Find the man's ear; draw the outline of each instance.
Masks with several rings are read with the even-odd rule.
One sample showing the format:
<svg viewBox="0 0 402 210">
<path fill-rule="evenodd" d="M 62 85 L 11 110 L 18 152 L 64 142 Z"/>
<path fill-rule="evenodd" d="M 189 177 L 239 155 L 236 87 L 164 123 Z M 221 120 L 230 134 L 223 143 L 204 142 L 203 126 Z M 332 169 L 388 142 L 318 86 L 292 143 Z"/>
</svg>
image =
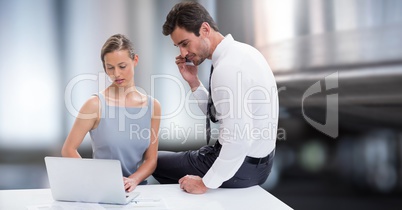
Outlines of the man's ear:
<svg viewBox="0 0 402 210">
<path fill-rule="evenodd" d="M 203 22 L 200 28 L 200 32 L 199 30 L 200 35 L 205 36 L 203 37 L 208 37 L 211 31 L 211 27 L 210 26 L 207 22 Z"/>
</svg>

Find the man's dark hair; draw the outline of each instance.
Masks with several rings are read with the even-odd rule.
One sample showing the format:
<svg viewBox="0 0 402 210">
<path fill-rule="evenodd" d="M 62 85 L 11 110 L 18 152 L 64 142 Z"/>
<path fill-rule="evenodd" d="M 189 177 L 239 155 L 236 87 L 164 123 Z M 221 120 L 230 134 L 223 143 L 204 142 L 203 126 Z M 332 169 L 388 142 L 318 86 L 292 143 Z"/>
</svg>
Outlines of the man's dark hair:
<svg viewBox="0 0 402 210">
<path fill-rule="evenodd" d="M 165 22 L 163 26 L 163 34 L 166 36 L 170 35 L 174 31 L 176 27 L 184 28 L 187 32 L 193 32 L 196 36 L 200 36 L 199 31 L 202 23 L 207 22 L 215 31 L 219 31 L 217 25 L 212 18 L 206 9 L 200 4 L 196 2 L 183 2 L 175 5 L 171 10 L 167 16 Z"/>
</svg>

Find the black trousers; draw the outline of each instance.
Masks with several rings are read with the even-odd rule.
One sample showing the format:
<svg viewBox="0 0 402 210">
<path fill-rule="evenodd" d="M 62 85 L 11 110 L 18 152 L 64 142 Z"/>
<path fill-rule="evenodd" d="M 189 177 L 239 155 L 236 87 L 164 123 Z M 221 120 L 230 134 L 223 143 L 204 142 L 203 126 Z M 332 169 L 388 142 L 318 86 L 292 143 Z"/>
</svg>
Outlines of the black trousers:
<svg viewBox="0 0 402 210">
<path fill-rule="evenodd" d="M 159 151 L 158 156 L 157 167 L 153 174 L 154 178 L 162 184 L 177 184 L 179 179 L 186 175 L 196 175 L 203 177 L 212 165 L 218 156 L 221 148 L 221 146 L 218 142 L 213 146 L 205 146 L 197 150 L 191 151 L 177 152 Z M 220 187 L 225 188 L 243 188 L 263 184 L 269 176 L 272 167 L 275 150 L 270 155 L 269 159 L 266 163 L 254 164 L 244 162 L 234 176 L 230 179 L 224 182 Z"/>
</svg>

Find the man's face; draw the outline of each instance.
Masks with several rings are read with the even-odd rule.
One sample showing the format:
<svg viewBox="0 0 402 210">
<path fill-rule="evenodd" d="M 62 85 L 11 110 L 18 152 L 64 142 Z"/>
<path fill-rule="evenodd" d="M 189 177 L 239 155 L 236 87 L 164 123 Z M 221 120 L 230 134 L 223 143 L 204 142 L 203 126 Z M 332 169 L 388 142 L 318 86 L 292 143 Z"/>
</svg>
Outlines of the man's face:
<svg viewBox="0 0 402 210">
<path fill-rule="evenodd" d="M 208 39 L 202 33 L 197 37 L 194 33 L 186 31 L 184 28 L 176 27 L 172 33 L 171 38 L 175 46 L 179 47 L 180 51 L 180 55 L 184 58 L 186 57 L 193 62 L 194 65 L 198 65 L 202 63 L 206 59 L 210 56 L 209 50 L 210 48 Z"/>
</svg>

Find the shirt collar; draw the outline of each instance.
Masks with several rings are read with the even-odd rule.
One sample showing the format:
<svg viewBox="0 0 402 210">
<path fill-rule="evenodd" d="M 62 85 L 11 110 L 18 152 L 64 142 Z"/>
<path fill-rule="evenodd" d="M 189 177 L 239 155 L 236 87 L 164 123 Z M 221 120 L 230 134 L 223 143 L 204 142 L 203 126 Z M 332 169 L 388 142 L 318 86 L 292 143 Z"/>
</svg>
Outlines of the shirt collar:
<svg viewBox="0 0 402 210">
<path fill-rule="evenodd" d="M 234 43 L 234 40 L 231 34 L 227 34 L 224 39 L 218 44 L 215 50 L 212 55 L 212 63 L 214 67 L 216 67 L 219 61 L 219 58 L 220 56 L 228 46 L 230 46 L 233 41 Z"/>
</svg>

